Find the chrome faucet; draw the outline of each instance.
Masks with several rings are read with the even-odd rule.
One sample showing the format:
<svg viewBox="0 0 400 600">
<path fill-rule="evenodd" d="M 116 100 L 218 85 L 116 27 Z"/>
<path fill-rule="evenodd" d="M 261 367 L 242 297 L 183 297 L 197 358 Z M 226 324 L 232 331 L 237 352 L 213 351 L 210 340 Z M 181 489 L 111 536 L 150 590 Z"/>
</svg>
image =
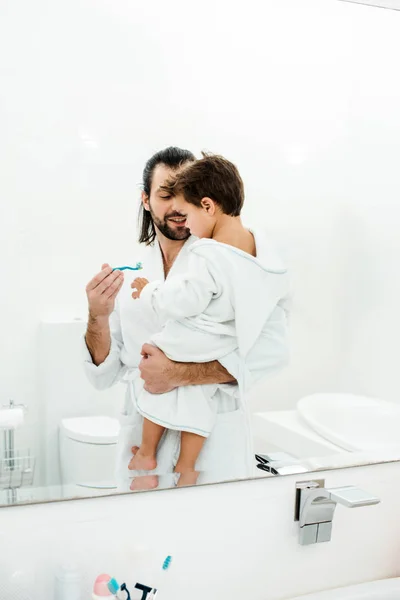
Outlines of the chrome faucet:
<svg viewBox="0 0 400 600">
<path fill-rule="evenodd" d="M 256 454 L 255 457 L 258 464 L 255 466 L 259 469 L 272 475 L 282 475 L 306 473 L 310 469 L 301 464 L 300 460 L 285 452 L 274 452 L 276 453 L 262 454 Z"/>
<path fill-rule="evenodd" d="M 337 502 L 349 508 L 353 508 L 378 504 L 380 499 L 353 486 L 348 486 L 329 489 L 320 486 L 320 483 L 315 481 L 297 483 L 298 493 L 295 520 L 299 520 L 299 544 L 304 545 L 329 541 L 331 539 L 332 521 Z"/>
</svg>

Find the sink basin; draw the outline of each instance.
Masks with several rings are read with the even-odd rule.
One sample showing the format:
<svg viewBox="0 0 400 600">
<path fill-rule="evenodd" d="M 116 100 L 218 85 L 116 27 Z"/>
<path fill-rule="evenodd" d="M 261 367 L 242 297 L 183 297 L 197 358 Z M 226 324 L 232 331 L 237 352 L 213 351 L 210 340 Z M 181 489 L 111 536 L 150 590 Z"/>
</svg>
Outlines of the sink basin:
<svg viewBox="0 0 400 600">
<path fill-rule="evenodd" d="M 382 400 L 349 394 L 340 394 L 328 393 L 326 394 L 314 394 L 301 399 L 297 404 L 297 410 L 299 415 L 314 431 L 327 440 L 345 450 L 352 452 L 367 451 L 399 446 L 400 416 L 400 405 Z"/>
<path fill-rule="evenodd" d="M 312 594 L 300 596 L 290 599 L 292 600 L 399 600 L 400 596 L 400 578 L 393 578 L 360 584 Z"/>
</svg>

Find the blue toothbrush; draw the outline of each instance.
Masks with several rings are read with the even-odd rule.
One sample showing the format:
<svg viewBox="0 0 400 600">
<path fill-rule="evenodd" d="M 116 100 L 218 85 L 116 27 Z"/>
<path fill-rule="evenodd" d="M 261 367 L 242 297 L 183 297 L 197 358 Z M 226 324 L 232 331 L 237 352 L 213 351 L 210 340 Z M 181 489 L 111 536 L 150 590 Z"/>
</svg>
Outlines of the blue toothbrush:
<svg viewBox="0 0 400 600">
<path fill-rule="evenodd" d="M 137 271 L 142 269 L 143 267 L 141 262 L 137 262 L 135 267 L 128 266 L 124 266 L 118 267 L 113 268 L 113 271 L 118 270 L 122 271 L 126 270 Z"/>
<path fill-rule="evenodd" d="M 163 564 L 162 569 L 167 571 L 170 566 L 172 561 L 172 556 L 168 555 L 164 561 Z"/>
<path fill-rule="evenodd" d="M 149 587 L 139 583 L 136 583 L 135 588 L 140 590 L 143 592 L 142 596 L 142 600 L 156 600 L 158 593 L 158 589 Z M 117 594 L 118 590 L 125 591 L 127 595 L 127 599 L 125 600 L 130 600 L 130 594 L 124 582 L 120 587 L 115 578 L 112 578 L 107 584 L 108 589 L 113 595 Z M 164 572 L 168 570 L 171 564 L 172 556 L 168 555 L 164 561 L 162 567 L 162 569 Z"/>
<path fill-rule="evenodd" d="M 119 584 L 114 577 L 107 583 L 107 586 L 111 594 L 116 598 L 121 598 L 117 594 L 119 590 L 124 591 L 126 592 L 127 596 L 126 600 L 131 600 L 130 592 L 129 591 L 125 583 L 123 583 L 120 587 Z"/>
<path fill-rule="evenodd" d="M 164 572 L 168 570 L 171 564 L 172 558 L 172 556 L 168 555 L 164 561 L 162 567 L 162 571 Z M 155 600 L 158 595 L 158 590 L 157 588 L 153 588 L 148 599 L 149 600 Z"/>
</svg>

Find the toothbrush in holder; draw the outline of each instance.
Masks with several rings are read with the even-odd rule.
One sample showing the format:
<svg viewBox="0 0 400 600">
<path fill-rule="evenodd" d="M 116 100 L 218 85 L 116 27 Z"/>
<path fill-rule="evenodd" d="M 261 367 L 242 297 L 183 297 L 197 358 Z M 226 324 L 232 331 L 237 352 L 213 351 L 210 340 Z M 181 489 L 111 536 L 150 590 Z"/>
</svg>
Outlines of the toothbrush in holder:
<svg viewBox="0 0 400 600">
<path fill-rule="evenodd" d="M 171 564 L 172 560 L 172 556 L 168 555 L 164 561 L 162 567 L 162 571 L 165 572 L 168 570 Z M 157 597 L 158 592 L 158 588 L 153 588 L 148 598 L 148 600 L 155 600 Z"/>
</svg>

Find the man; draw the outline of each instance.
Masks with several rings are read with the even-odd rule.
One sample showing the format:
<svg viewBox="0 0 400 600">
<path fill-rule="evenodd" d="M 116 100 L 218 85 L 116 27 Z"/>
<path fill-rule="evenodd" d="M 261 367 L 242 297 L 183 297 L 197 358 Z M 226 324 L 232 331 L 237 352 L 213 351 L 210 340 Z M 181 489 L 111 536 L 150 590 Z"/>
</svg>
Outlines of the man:
<svg viewBox="0 0 400 600">
<path fill-rule="evenodd" d="M 96 388 L 105 389 L 119 381 L 127 381 L 127 390 L 124 413 L 121 417 L 121 432 L 118 444 L 117 461 L 117 478 L 119 490 L 127 490 L 133 473 L 128 470 L 131 452 L 135 452 L 141 441 L 142 418 L 134 409 L 135 382 L 140 377 L 144 380 L 146 389 L 153 393 L 162 393 L 179 386 L 212 383 L 219 384 L 216 398 L 219 407 L 216 424 L 200 455 L 198 467 L 201 472 L 198 483 L 247 477 L 251 474 L 249 465 L 252 460 L 251 439 L 247 416 L 239 409 L 236 379 L 239 375 L 240 361 L 236 351 L 228 355 L 222 360 L 199 364 L 171 362 L 159 349 L 145 342 L 160 329 L 160 324 L 146 321 L 140 303 L 132 299 L 132 285 L 122 273 L 105 264 L 86 287 L 89 307 L 89 318 L 85 341 L 85 367 L 87 375 Z M 173 199 L 161 188 L 169 175 L 196 158 L 188 151 L 177 148 L 167 148 L 153 156 L 145 166 L 141 210 L 141 227 L 139 241 L 143 246 L 141 276 L 149 280 L 164 279 L 170 275 L 186 272 L 189 247 L 195 240 L 186 227 L 185 216 L 174 210 Z M 246 381 L 254 382 L 287 363 L 288 353 L 286 315 L 283 299 L 265 326 L 265 330 L 250 353 L 246 368 Z M 165 484 L 172 481 L 172 475 L 179 452 L 179 432 L 169 430 L 159 445 L 157 475 L 164 476 Z M 161 478 L 151 475 L 144 480 L 134 479 L 131 489 L 162 486 Z M 255 235 L 258 259 L 268 262 L 273 259 L 262 238 Z"/>
</svg>

